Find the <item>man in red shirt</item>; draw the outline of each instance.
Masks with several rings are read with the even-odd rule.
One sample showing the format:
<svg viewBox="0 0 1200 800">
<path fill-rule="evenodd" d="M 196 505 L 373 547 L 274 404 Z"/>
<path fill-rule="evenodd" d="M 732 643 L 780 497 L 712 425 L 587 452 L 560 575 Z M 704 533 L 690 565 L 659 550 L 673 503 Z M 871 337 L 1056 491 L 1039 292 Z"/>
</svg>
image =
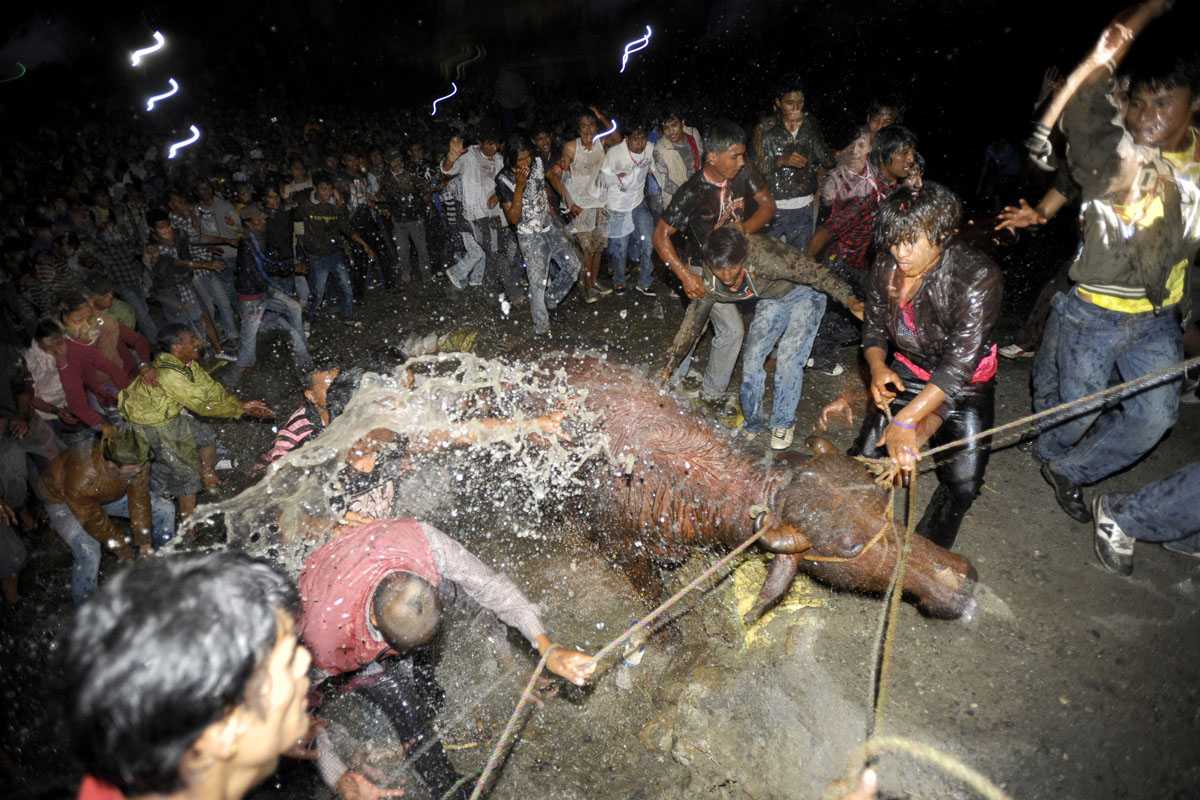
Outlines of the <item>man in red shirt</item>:
<svg viewBox="0 0 1200 800">
<path fill-rule="evenodd" d="M 440 623 L 441 598 L 453 596 L 449 590 L 460 591 L 509 625 L 518 629 L 542 655 L 550 651 L 546 669 L 581 686 L 596 669 L 591 656 L 553 644 L 535 607 L 507 577 L 491 570 L 461 545 L 432 526 L 412 519 L 376 520 L 342 534 L 312 554 L 298 577 L 301 600 L 300 636 L 312 653 L 314 667 L 331 676 L 362 670 L 353 684 L 385 712 L 404 741 L 427 738 L 433 713 L 429 681 L 422 686 L 411 668 L 411 651 L 431 641 Z M 460 778 L 438 742 L 431 744 L 413 765 L 436 797 L 444 795 Z M 318 764 L 324 778 L 346 797 L 352 796 L 347 785 L 366 780 L 345 768 L 329 747 L 321 746 Z"/>
</svg>

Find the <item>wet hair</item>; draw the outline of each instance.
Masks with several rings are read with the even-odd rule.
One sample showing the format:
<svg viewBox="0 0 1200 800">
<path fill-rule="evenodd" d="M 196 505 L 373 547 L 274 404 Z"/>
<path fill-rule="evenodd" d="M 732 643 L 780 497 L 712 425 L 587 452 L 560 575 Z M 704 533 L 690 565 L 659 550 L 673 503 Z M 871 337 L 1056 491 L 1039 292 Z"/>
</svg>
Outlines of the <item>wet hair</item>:
<svg viewBox="0 0 1200 800">
<path fill-rule="evenodd" d="M 799 74 L 794 72 L 783 75 L 777 84 L 776 98 L 781 99 L 784 95 L 795 92 L 798 92 L 804 95 L 805 91 L 803 80 Z"/>
<path fill-rule="evenodd" d="M 531 139 L 543 133 L 551 134 L 552 139 L 556 138 L 556 134 L 553 126 L 548 119 L 540 117 L 534 120 L 533 124 L 529 127 L 528 132 Z"/>
<path fill-rule="evenodd" d="M 867 115 L 868 119 L 873 116 L 882 114 L 887 111 L 892 111 L 895 116 L 895 123 L 902 122 L 907 108 L 896 97 L 888 97 L 881 99 L 874 99 L 868 104 Z"/>
<path fill-rule="evenodd" d="M 401 652 L 426 643 L 433 637 L 439 627 L 441 616 L 441 605 L 435 590 L 429 582 L 414 574 L 405 572 L 396 572 L 385 577 L 377 586 L 372 596 L 372 609 L 377 627 L 387 643 L 394 649 Z"/>
<path fill-rule="evenodd" d="M 33 333 L 33 342 L 40 342 L 48 338 L 58 335 L 62 336 L 62 330 L 58 323 L 52 319 L 47 318 L 39 321 L 35 327 Z"/>
<path fill-rule="evenodd" d="M 164 352 L 169 351 L 172 347 L 180 344 L 182 340 L 182 335 L 186 332 L 191 333 L 192 329 L 187 324 L 181 323 L 170 323 L 159 329 L 157 340 L 158 347 Z"/>
<path fill-rule="evenodd" d="M 745 144 L 746 136 L 744 129 L 729 119 L 721 119 L 711 124 L 704 136 L 705 151 L 709 153 L 719 154 L 738 144 Z"/>
<path fill-rule="evenodd" d="M 914 159 L 910 172 L 916 172 L 923 175 L 926 169 L 926 160 L 920 152 L 914 151 L 913 155 Z"/>
<path fill-rule="evenodd" d="M 88 304 L 88 301 L 84 295 L 78 291 L 74 290 L 68 290 L 61 293 L 57 296 L 57 305 L 67 311 L 72 311 Z"/>
<path fill-rule="evenodd" d="M 1178 88 L 1187 89 L 1193 98 L 1200 95 L 1200 63 L 1194 53 L 1189 57 L 1180 57 L 1176 48 L 1139 48 L 1135 52 L 1136 58 L 1131 58 L 1127 63 L 1126 73 L 1129 77 L 1129 94 L 1142 88 L 1151 92 L 1169 91 Z"/>
<path fill-rule="evenodd" d="M 168 212 L 161 208 L 152 208 L 147 211 L 146 216 L 147 225 L 152 229 L 159 221 L 169 221 L 170 217 Z"/>
<path fill-rule="evenodd" d="M 664 104 L 663 109 L 660 115 L 660 122 L 664 123 L 673 119 L 686 120 L 688 111 L 685 103 L 679 100 L 672 100 Z"/>
<path fill-rule="evenodd" d="M 185 787 L 179 764 L 204 731 L 246 700 L 248 691 L 278 641 L 280 612 L 293 616 L 299 602 L 293 586 L 271 567 L 244 554 L 228 551 L 208 554 L 186 554 L 139 560 L 110 579 L 80 608 L 66 640 L 62 662 L 66 716 L 74 750 L 87 773 L 117 787 L 126 797 L 177 792 Z"/>
<path fill-rule="evenodd" d="M 710 235 L 703 251 L 703 258 L 706 264 L 712 269 L 721 271 L 732 269 L 745 262 L 748 254 L 748 248 L 746 236 L 734 226 L 728 225 L 719 228 Z"/>
<path fill-rule="evenodd" d="M 338 376 L 329 386 L 326 395 L 326 404 L 329 415 L 331 421 L 343 413 L 359 386 L 366 371 L 365 367 L 355 367 L 342 370 Z"/>
<path fill-rule="evenodd" d="M 952 191 L 938 183 L 927 180 L 920 190 L 904 188 L 898 189 L 882 204 L 875 216 L 872 234 L 877 252 L 884 253 L 893 245 L 914 243 L 923 235 L 935 246 L 942 246 L 954 235 L 961 225 L 962 215 L 962 202 Z"/>
<path fill-rule="evenodd" d="M 870 163 L 879 169 L 890 162 L 896 152 L 907 146 L 916 149 L 919 140 L 915 133 L 898 123 L 881 128 L 875 135 L 872 150 L 869 157 Z"/>
<path fill-rule="evenodd" d="M 491 123 L 482 123 L 476 128 L 474 137 L 476 142 L 481 145 L 485 142 L 492 141 L 498 144 L 503 143 L 504 139 L 499 129 Z"/>
<path fill-rule="evenodd" d="M 529 138 L 522 131 L 514 131 L 507 139 L 505 143 L 504 154 L 504 164 L 506 168 L 515 169 L 518 155 L 522 151 L 528 152 L 532 155 L 537 155 L 538 151 L 536 147 Z"/>
<path fill-rule="evenodd" d="M 314 189 L 321 183 L 326 183 L 333 187 L 334 181 L 333 176 L 327 171 L 323 170 L 313 171 L 311 178 Z"/>
</svg>

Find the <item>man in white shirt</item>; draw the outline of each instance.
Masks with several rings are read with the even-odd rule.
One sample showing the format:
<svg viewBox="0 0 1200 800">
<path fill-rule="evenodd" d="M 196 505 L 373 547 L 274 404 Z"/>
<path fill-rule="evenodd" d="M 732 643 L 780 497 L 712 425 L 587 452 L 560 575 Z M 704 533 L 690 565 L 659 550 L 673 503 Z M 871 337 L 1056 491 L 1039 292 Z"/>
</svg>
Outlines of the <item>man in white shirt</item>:
<svg viewBox="0 0 1200 800">
<path fill-rule="evenodd" d="M 652 288 L 653 272 L 651 239 L 654 231 L 654 220 L 645 200 L 645 187 L 650 171 L 654 145 L 648 142 L 649 125 L 643 121 L 637 120 L 624 125 L 624 140 L 606 151 L 600 179 L 607 192 L 606 202 L 609 218 L 609 248 L 614 272 L 613 289 L 618 294 L 627 289 L 626 262 L 631 249 L 636 249 L 640 265 L 636 288 L 642 295 L 655 296 Z"/>
<path fill-rule="evenodd" d="M 472 286 L 482 285 L 485 275 L 491 275 L 502 284 L 510 303 L 523 296 L 522 287 L 511 269 L 505 253 L 506 235 L 505 222 L 495 191 L 495 180 L 504 167 L 503 160 L 497 153 L 500 143 L 499 134 L 486 130 L 478 134 L 479 144 L 465 147 L 462 137 L 452 137 L 447 154 L 440 167 L 445 176 L 461 176 L 464 219 L 472 229 L 472 236 L 463 235 L 468 253 L 446 272 L 454 288 L 462 289 L 468 279 Z"/>
</svg>

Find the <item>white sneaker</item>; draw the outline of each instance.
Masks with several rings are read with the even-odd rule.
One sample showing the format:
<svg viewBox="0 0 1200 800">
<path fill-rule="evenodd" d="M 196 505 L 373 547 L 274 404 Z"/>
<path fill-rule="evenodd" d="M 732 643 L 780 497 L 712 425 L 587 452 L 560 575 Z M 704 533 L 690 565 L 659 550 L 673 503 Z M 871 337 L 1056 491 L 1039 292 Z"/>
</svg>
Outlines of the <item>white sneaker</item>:
<svg viewBox="0 0 1200 800">
<path fill-rule="evenodd" d="M 1103 566 L 1112 573 L 1127 577 L 1133 573 L 1133 553 L 1135 539 L 1125 534 L 1117 523 L 1105 510 L 1104 503 L 1107 496 L 1102 494 L 1095 497 L 1092 505 L 1094 533 L 1094 549 Z"/>
<path fill-rule="evenodd" d="M 812 369 L 823 374 L 836 377 L 844 373 L 844 367 L 840 364 L 835 363 L 832 368 L 825 369 L 823 368 L 816 368 L 814 358 L 809 358 L 806 364 L 806 368 Z"/>
<path fill-rule="evenodd" d="M 998 353 L 1003 357 L 1010 359 L 1031 358 L 1036 355 L 1036 351 L 1028 351 L 1013 343 L 999 348 Z"/>
<path fill-rule="evenodd" d="M 793 442 L 794 432 L 795 426 L 784 429 L 772 429 L 771 433 L 770 446 L 772 450 L 786 450 Z"/>
</svg>

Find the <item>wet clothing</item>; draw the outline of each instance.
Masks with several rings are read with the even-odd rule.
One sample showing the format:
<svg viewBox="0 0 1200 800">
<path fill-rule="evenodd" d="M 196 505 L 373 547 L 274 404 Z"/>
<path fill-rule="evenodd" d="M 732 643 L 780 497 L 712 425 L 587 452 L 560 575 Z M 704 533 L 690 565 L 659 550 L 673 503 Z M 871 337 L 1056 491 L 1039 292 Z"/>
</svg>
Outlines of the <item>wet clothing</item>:
<svg viewBox="0 0 1200 800">
<path fill-rule="evenodd" d="M 1200 501 L 1200 461 L 1195 461 L 1170 475 L 1148 484 L 1138 491 L 1126 494 L 1109 494 L 1102 499 L 1104 509 L 1117 523 L 1125 534 L 1141 541 L 1160 542 L 1175 542 L 1178 548 L 1192 552 L 1200 552 L 1200 515 L 1196 512 Z"/>
<path fill-rule="evenodd" d="M 990 453 L 990 438 L 973 441 L 943 456 L 935 456 L 938 484 L 916 528 L 916 532 L 948 550 L 954 545 L 963 519 L 981 490 Z M 937 412 L 944 422 L 927 443 L 931 448 L 974 435 L 994 426 L 995 383 L 993 379 L 978 383 L 972 383 L 959 392 L 952 405 L 946 404 Z M 887 456 L 886 447 L 875 446 L 889 421 L 880 410 L 873 408 L 848 454 L 874 458 Z M 892 367 L 905 386 L 905 391 L 895 398 L 889 408 L 894 417 L 925 388 L 926 384 L 902 363 L 892 363 Z"/>
<path fill-rule="evenodd" d="M 936 413 L 944 421 L 929 442 L 934 447 L 993 427 L 995 388 L 995 328 L 1001 309 L 1003 286 L 1000 270 L 987 256 L 951 238 L 938 263 L 929 269 L 909 304 L 902 299 L 904 277 L 890 253 L 879 257 L 870 275 L 863 328 L 863 348 L 892 349 L 894 357 L 890 365 L 906 388 L 891 403 L 892 416 L 908 405 L 930 382 L 948 396 Z M 917 527 L 918 533 L 947 549 L 954 544 L 963 518 L 981 489 L 990 450 L 989 441 L 975 441 L 935 462 L 939 484 Z M 874 457 L 886 455 L 886 448 L 875 446 L 888 422 L 883 413 L 876 408 L 868 416 L 850 453 Z"/>
<path fill-rule="evenodd" d="M 95 347 L 83 345 L 68 339 L 67 358 L 56 366 L 66 400 L 67 410 L 89 427 L 100 429 L 106 421 L 89 403 L 87 393 L 91 392 L 99 406 L 107 408 L 115 406 L 118 394 L 129 382 L 123 369 L 109 360 Z M 117 375 L 115 380 L 108 379 L 108 375 Z"/>
<path fill-rule="evenodd" d="M 300 447 L 309 439 L 319 434 L 325 426 L 316 408 L 308 402 L 297 409 L 278 430 L 276 438 L 272 446 L 260 461 L 258 468 L 264 468 L 288 453 Z"/>
<path fill-rule="evenodd" d="M 41 474 L 40 489 L 45 502 L 49 504 L 65 504 L 87 533 L 103 546 L 113 550 L 122 559 L 132 558 L 133 552 L 123 533 L 103 510 L 102 506 L 128 496 L 128 513 L 135 546 L 140 547 L 150 544 L 151 526 L 150 481 L 149 469 L 145 469 L 130 481 L 123 480 L 104 460 L 104 442 L 94 440 L 73 447 L 59 454 Z"/>
<path fill-rule="evenodd" d="M 55 317 L 70 346 L 95 346 L 111 363 L 122 366 L 123 374 L 107 376 L 121 388 L 138 375 L 139 363 L 148 363 L 151 357 L 150 344 L 146 338 L 107 312 L 96 311 L 86 322 L 83 330 L 75 333 L 69 332 L 64 320 L 64 312 L 60 311 Z"/>
<path fill-rule="evenodd" d="M 483 607 L 493 611 L 503 622 L 517 628 L 533 645 L 545 631 L 536 608 L 507 577 L 493 571 L 454 540 L 429 525 L 410 519 L 379 520 L 350 530 L 317 550 L 307 561 L 298 579 L 301 602 L 300 636 L 312 653 L 314 667 L 333 676 L 356 670 L 381 657 L 395 654 L 370 620 L 371 599 L 380 582 L 390 574 L 403 571 L 419 576 L 435 587 L 444 579 L 454 582 Z"/>
<path fill-rule="evenodd" d="M 680 257 L 686 262 L 699 264 L 702 259 L 702 251 L 712 231 L 727 224 L 745 222 L 747 201 L 767 188 L 762 178 L 752 165 L 748 164 L 732 180 L 719 184 L 709 181 L 702 169 L 690 177 L 682 186 L 663 215 L 662 220 L 682 234 L 677 246 Z"/>
<path fill-rule="evenodd" d="M 868 165 L 868 174 L 861 186 L 861 194 L 841 198 L 834 203 L 830 218 L 821 226 L 830 233 L 829 254 L 853 270 L 864 271 L 870 269 L 870 257 L 871 233 L 875 215 L 879 207 L 895 188 L 895 184 L 880 176 L 874 168 Z"/>
<path fill-rule="evenodd" d="M 177 417 L 184 407 L 201 416 L 240 418 L 242 413 L 238 400 L 216 381 L 196 362 L 185 364 L 169 352 L 161 352 L 153 362 L 158 373 L 159 387 L 152 387 L 139 378 L 119 394 L 119 405 L 122 416 L 131 422 L 141 425 L 160 425 Z"/>
<path fill-rule="evenodd" d="M 429 200 L 426 182 L 405 169 L 398 174 L 389 170 L 385 171 L 380 182 L 380 192 L 393 221 L 406 221 L 421 220 L 425 218 Z"/>
<path fill-rule="evenodd" d="M 704 151 L 701 136 L 695 128 L 685 126 L 683 130 L 683 144 L 676 144 L 664 136 L 655 142 L 652 157 L 652 174 L 660 188 L 663 207 L 669 206 L 674 195 L 688 179 L 702 168 Z"/>
<path fill-rule="evenodd" d="M 78 789 L 77 800 L 125 800 L 123 793 L 115 787 L 89 775 L 85 775 Z"/>
<path fill-rule="evenodd" d="M 774 299 L 786 296 L 799 285 L 811 286 L 846 305 L 854 297 L 850 287 L 818 262 L 808 257 L 803 252 L 762 234 L 747 235 L 748 253 L 743 266 L 747 273 L 737 291 L 731 290 L 705 266 L 702 273 L 705 289 L 705 296 L 690 303 L 683 321 L 667 354 L 667 366 L 673 368 L 685 355 L 701 332 L 715 303 L 731 303 L 756 298 Z"/>
<path fill-rule="evenodd" d="M 911 312 L 905 313 L 901 301 L 904 276 L 889 253 L 879 257 L 870 276 L 863 329 L 863 349 L 877 347 L 887 351 L 891 345 L 906 361 L 931 374 L 928 380 L 952 398 L 971 382 L 981 361 L 994 354 L 994 330 L 1000 314 L 1003 292 L 1003 280 L 1000 270 L 986 255 L 951 238 L 944 249 L 940 262 L 926 273 L 911 302 Z"/>
<path fill-rule="evenodd" d="M 826 143 L 819 124 L 812 115 L 806 113 L 795 133 L 789 132 L 781 120 L 762 133 L 754 159 L 779 209 L 797 208 L 812 202 L 814 195 L 819 187 L 818 174 L 820 169 L 830 169 L 836 165 L 835 158 Z M 777 166 L 777 159 L 784 158 L 793 154 L 799 154 L 807 159 L 806 165 L 799 168 Z M 807 197 L 807 203 L 802 202 Z"/>
<path fill-rule="evenodd" d="M 521 215 L 516 227 L 518 235 L 524 234 L 529 235 L 543 233 L 551 229 L 548 200 L 545 191 L 545 163 L 539 154 L 533 157 L 522 195 Z M 499 173 L 495 180 L 495 190 L 501 207 L 514 202 L 517 183 L 515 169 L 507 168 Z"/>
</svg>

